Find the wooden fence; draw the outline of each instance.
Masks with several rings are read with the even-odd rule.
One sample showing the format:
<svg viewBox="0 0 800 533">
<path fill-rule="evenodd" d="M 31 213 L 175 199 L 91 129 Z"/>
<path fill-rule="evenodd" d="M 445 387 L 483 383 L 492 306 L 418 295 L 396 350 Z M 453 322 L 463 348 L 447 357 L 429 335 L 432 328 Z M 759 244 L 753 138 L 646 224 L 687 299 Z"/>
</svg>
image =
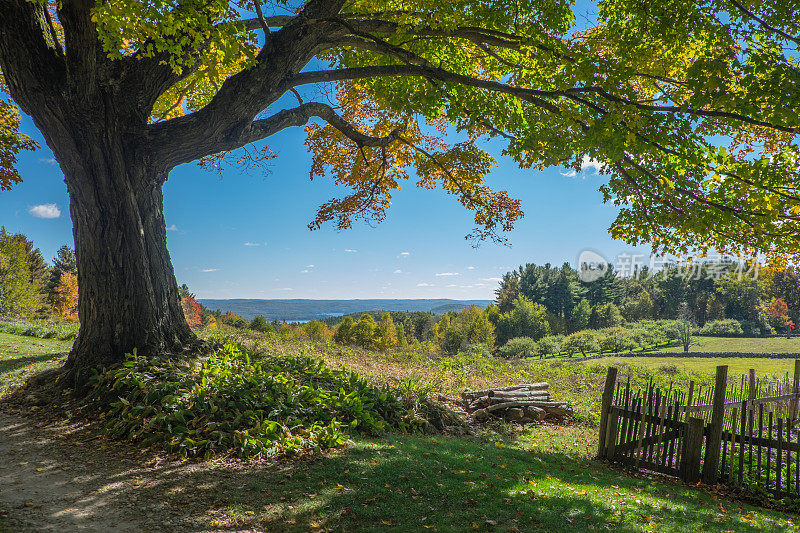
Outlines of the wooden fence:
<svg viewBox="0 0 800 533">
<path fill-rule="evenodd" d="M 797 427 L 800 395 L 800 360 L 795 360 L 794 377 L 769 381 L 756 379 L 754 370 L 740 380 L 728 380 L 728 366 L 717 366 L 715 386 L 696 390 L 691 382 L 688 391 L 656 388 L 651 384 L 643 390 L 633 391 L 628 380 L 624 386 L 617 382 L 617 368 L 609 368 L 602 398 L 598 455 L 613 462 L 678 477 L 688 482 L 723 483 L 760 489 L 776 496 L 800 496 L 800 432 Z"/>
</svg>

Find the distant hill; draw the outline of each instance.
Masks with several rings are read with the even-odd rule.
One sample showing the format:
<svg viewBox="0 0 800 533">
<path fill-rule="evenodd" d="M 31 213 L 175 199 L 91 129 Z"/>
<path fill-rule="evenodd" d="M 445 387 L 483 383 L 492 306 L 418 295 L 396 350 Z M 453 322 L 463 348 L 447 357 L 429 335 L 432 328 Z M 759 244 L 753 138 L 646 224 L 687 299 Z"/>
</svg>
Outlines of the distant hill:
<svg viewBox="0 0 800 533">
<path fill-rule="evenodd" d="M 266 300 L 262 299 L 197 299 L 201 304 L 211 310 L 230 311 L 247 319 L 251 319 L 258 315 L 262 315 L 269 320 L 303 321 L 333 317 L 351 313 L 379 310 L 384 311 L 421 311 L 442 314 L 447 311 L 458 311 L 470 305 L 474 305 L 484 308 L 493 301 L 489 300 L 414 299 L 313 300 L 305 299 Z"/>
</svg>

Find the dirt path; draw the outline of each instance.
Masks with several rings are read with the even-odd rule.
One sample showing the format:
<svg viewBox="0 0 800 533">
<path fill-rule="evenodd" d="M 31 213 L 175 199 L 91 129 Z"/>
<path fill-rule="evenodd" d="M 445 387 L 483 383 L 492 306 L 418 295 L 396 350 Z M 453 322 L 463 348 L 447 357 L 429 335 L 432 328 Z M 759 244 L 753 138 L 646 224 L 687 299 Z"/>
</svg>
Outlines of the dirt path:
<svg viewBox="0 0 800 533">
<path fill-rule="evenodd" d="M 67 425 L 46 426 L 35 419 L 0 410 L 0 532 L 51 531 L 117 531 L 121 532 L 194 530 L 205 529 L 199 524 L 192 525 L 188 512 L 162 492 L 176 489 L 176 481 L 191 474 L 191 465 L 172 462 L 166 465 L 150 464 L 143 466 L 132 459 L 135 452 L 115 449 L 97 440 L 81 441 L 84 437 Z"/>
</svg>

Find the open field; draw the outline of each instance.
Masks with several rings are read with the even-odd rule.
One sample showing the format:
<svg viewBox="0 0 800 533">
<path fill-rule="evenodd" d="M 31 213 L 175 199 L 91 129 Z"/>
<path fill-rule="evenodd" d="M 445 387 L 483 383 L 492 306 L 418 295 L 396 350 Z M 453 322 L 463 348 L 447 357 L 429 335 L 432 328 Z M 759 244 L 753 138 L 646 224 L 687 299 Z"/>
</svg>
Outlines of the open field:
<svg viewBox="0 0 800 533">
<path fill-rule="evenodd" d="M 684 372 L 693 372 L 713 377 L 717 365 L 728 365 L 729 376 L 735 376 L 748 373 L 751 368 L 755 369 L 757 376 L 762 377 L 783 376 L 786 372 L 793 373 L 794 359 L 746 358 L 727 358 L 717 357 L 705 358 L 683 357 L 610 357 L 577 363 L 583 365 L 594 365 L 625 367 L 633 367 L 648 368 L 660 373 L 669 372 L 674 372 L 673 366 Z"/>
<path fill-rule="evenodd" d="M 755 338 L 715 337 L 708 337 L 698 336 L 693 339 L 695 343 L 690 347 L 690 351 L 703 352 L 737 352 L 760 353 L 800 353 L 800 337 L 794 337 L 790 339 L 783 337 Z M 683 352 L 682 346 L 671 346 L 657 351 L 672 352 Z"/>
</svg>

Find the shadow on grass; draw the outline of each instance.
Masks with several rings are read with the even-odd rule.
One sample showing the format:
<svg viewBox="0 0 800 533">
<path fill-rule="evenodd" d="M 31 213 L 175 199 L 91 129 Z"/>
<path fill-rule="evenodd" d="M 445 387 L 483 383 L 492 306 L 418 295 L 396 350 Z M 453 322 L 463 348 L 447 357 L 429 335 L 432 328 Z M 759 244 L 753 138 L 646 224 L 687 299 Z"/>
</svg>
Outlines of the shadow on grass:
<svg viewBox="0 0 800 533">
<path fill-rule="evenodd" d="M 648 531 L 794 531 L 791 516 L 717 499 L 699 490 L 678 484 L 628 477 L 597 462 L 565 453 L 568 442 L 552 441 L 530 451 L 475 438 L 416 437 L 392 435 L 372 441 L 358 440 L 346 449 L 310 459 L 275 463 L 238 461 L 183 462 L 167 461 L 144 464 L 139 452 L 94 442 L 77 445 L 70 440 L 47 443 L 37 436 L 30 420 L 11 428 L 0 428 L 0 438 L 47 460 L 29 462 L 14 475 L 27 476 L 41 486 L 68 485 L 73 496 L 52 499 L 41 509 L 45 519 L 54 518 L 67 529 L 84 527 L 112 514 L 150 531 L 242 530 L 269 531 L 357 530 L 362 531 L 574 531 L 611 530 L 621 532 Z M 15 508 L 6 500 L 14 494 L 0 492 L 0 503 L 12 508 L 10 519 L 15 519 Z M 59 469 L 68 465 L 67 480 Z"/>
<path fill-rule="evenodd" d="M 53 360 L 68 355 L 64 352 L 62 353 L 47 353 L 38 355 L 7 358 L 0 359 L 0 379 L 5 372 L 11 371 L 34 364 Z"/>
</svg>

